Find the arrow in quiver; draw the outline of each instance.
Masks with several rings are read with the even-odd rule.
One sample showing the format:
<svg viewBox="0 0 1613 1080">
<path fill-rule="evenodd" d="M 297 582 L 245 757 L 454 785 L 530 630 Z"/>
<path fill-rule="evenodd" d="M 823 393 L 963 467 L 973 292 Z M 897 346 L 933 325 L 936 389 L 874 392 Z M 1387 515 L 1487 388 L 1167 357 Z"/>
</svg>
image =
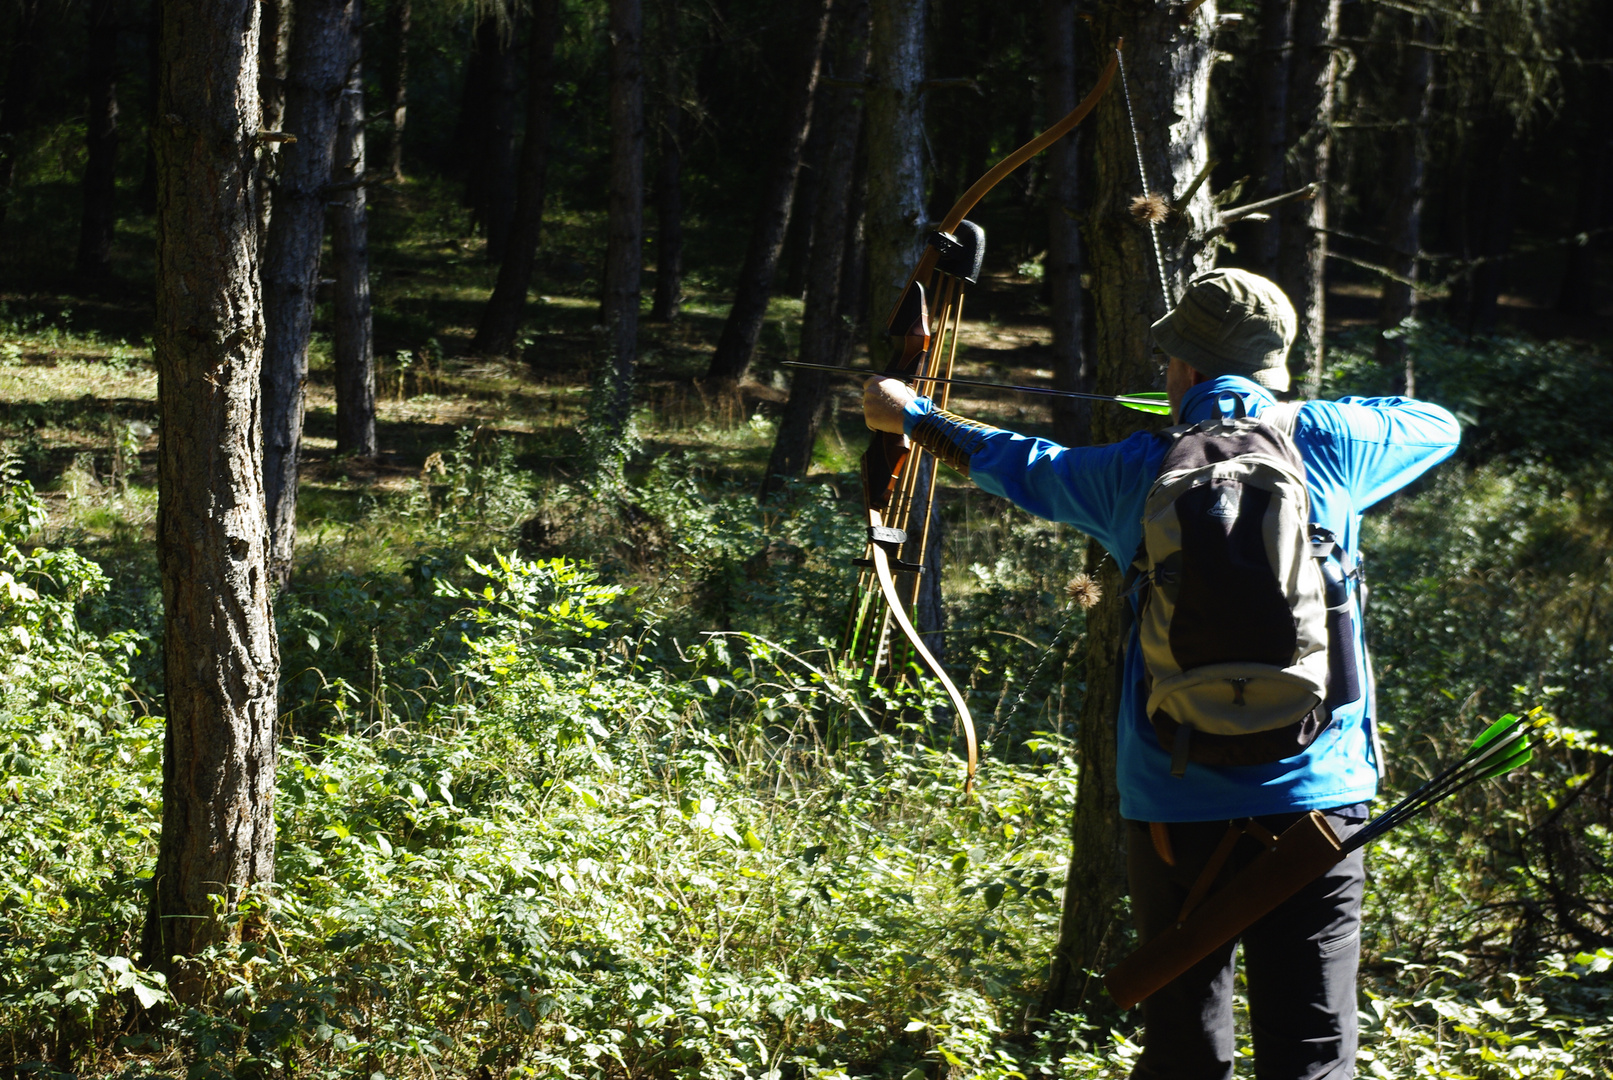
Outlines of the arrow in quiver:
<svg viewBox="0 0 1613 1080">
<path fill-rule="evenodd" d="M 1488 727 L 1471 745 L 1464 756 L 1341 841 L 1321 813 L 1312 810 L 1275 837 L 1251 820 L 1231 823 L 1226 841 L 1191 889 L 1175 924 L 1139 947 L 1104 976 L 1104 984 L 1121 1008 L 1128 1009 L 1169 983 L 1225 943 L 1233 939 L 1346 856 L 1472 784 L 1522 768 L 1532 759 L 1532 734 L 1548 721 L 1538 708 L 1524 717 L 1508 714 Z M 1218 891 L 1208 892 L 1239 834 L 1255 836 L 1265 848 Z"/>
</svg>

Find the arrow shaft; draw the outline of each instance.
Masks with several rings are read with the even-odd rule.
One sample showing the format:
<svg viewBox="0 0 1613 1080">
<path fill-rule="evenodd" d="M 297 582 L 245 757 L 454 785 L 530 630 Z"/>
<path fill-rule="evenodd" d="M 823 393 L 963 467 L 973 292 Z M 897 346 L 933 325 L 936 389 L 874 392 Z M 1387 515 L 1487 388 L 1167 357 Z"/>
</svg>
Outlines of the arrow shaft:
<svg viewBox="0 0 1613 1080">
<path fill-rule="evenodd" d="M 1450 766 L 1349 837 L 1343 844 L 1343 851 L 1348 852 L 1364 846 L 1445 799 L 1479 781 L 1523 765 L 1530 758 L 1529 733 L 1539 724 L 1520 718 L 1508 727 L 1487 731 L 1462 759 Z"/>
<path fill-rule="evenodd" d="M 901 378 L 906 381 L 939 383 L 997 389 L 1061 397 L 1110 402 L 1163 414 L 1169 413 L 1166 402 L 1145 398 L 1094 394 L 1027 385 L 1007 384 L 964 378 L 882 372 L 848 366 L 830 365 L 785 360 L 781 366 L 868 376 L 879 375 Z"/>
</svg>

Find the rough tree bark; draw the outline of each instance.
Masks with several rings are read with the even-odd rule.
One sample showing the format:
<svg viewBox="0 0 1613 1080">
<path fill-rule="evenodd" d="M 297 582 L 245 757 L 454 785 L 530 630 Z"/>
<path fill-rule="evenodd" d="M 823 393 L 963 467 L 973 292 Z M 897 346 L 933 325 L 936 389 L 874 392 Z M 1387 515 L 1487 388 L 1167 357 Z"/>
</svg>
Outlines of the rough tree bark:
<svg viewBox="0 0 1613 1080">
<path fill-rule="evenodd" d="M 869 355 L 879 357 L 887 352 L 885 321 L 921 250 L 925 214 L 923 152 L 924 5 L 921 0 L 870 0 L 870 55 L 865 117 L 868 164 L 866 226 L 869 267 Z"/>
<path fill-rule="evenodd" d="M 1045 270 L 1052 328 L 1051 366 L 1055 388 L 1092 393 L 1092 372 L 1084 349 L 1084 300 L 1081 285 L 1081 250 L 1077 214 L 1080 129 L 1047 150 L 1048 185 L 1046 190 L 1048 241 Z M 1043 0 L 1042 24 L 1048 124 L 1069 113 L 1079 101 L 1075 64 L 1076 0 Z M 1084 446 L 1091 441 L 1091 404 L 1069 398 L 1053 398 L 1054 439 L 1068 446 Z"/>
<path fill-rule="evenodd" d="M 1254 159 L 1259 171 L 1252 196 L 1257 199 L 1274 197 L 1283 191 L 1288 138 L 1288 104 L 1293 6 L 1294 0 L 1260 0 L 1259 44 L 1256 65 L 1259 99 L 1259 110 Z M 1272 215 L 1268 221 L 1248 224 L 1250 265 L 1258 272 L 1274 280 L 1278 272 L 1280 215 Z"/>
<path fill-rule="evenodd" d="M 118 26 L 116 0 L 91 0 L 87 13 L 86 67 L 88 78 L 88 108 L 86 116 L 86 163 L 83 176 L 81 227 L 75 272 L 86 277 L 100 277 L 108 274 L 116 216 L 116 159 L 118 140 L 117 61 Z"/>
<path fill-rule="evenodd" d="M 517 336 L 534 269 L 541 232 L 555 74 L 553 56 L 561 21 L 559 0 L 535 0 L 529 48 L 528 97 L 525 134 L 522 144 L 518 194 L 514 219 L 495 287 L 484 309 L 473 344 L 473 350 L 484 355 L 506 356 L 515 354 Z"/>
<path fill-rule="evenodd" d="M 1322 186 L 1314 200 L 1288 203 L 1279 210 L 1281 227 L 1277 280 L 1291 300 L 1298 316 L 1298 333 L 1288 361 L 1295 388 L 1308 398 L 1316 393 L 1324 360 L 1326 232 L 1334 94 L 1337 65 L 1333 42 L 1337 29 L 1340 0 L 1294 0 L 1289 91 L 1290 182 L 1294 188 L 1314 181 Z"/>
<path fill-rule="evenodd" d="M 160 415 L 158 550 L 164 605 L 164 668 L 167 717 L 163 769 L 163 820 L 143 948 L 146 963 L 167 969 L 178 1001 L 192 1005 L 204 991 L 201 973 L 170 958 L 192 956 L 214 943 L 252 932 L 240 915 L 249 891 L 274 879 L 275 730 L 278 657 L 270 600 L 264 497 L 259 478 L 258 380 L 263 336 L 257 266 L 256 151 L 261 120 L 257 85 L 258 11 L 255 0 L 165 0 L 157 145 L 159 169 L 154 350 L 159 372 Z"/>
<path fill-rule="evenodd" d="M 333 353 L 336 400 L 336 450 L 370 458 L 377 453 L 375 418 L 376 393 L 367 235 L 367 193 L 363 182 L 366 166 L 364 86 L 362 72 L 362 0 L 354 0 L 348 45 L 349 67 L 348 84 L 340 100 L 332 176 L 337 196 L 330 206 L 332 262 L 335 285 L 333 296 Z"/>
<path fill-rule="evenodd" d="M 812 244 L 807 268 L 800 340 L 800 360 L 811 363 L 839 365 L 846 332 L 844 328 L 855 293 L 844 290 L 848 249 L 853 246 L 856 158 L 862 119 L 861 93 L 853 87 L 864 79 L 867 65 L 867 3 L 841 4 L 838 10 L 834 72 L 838 85 L 825 88 L 822 114 L 825 131 L 822 157 L 816 164 L 818 186 Z M 818 431 L 830 404 L 828 372 L 797 370 L 781 417 L 762 490 L 763 497 L 780 487 L 785 479 L 805 476 Z"/>
<path fill-rule="evenodd" d="M 297 484 L 304 411 L 308 343 L 313 319 L 320 253 L 337 129 L 337 109 L 347 81 L 355 0 L 308 0 L 298 5 L 289 56 L 284 126 L 297 140 L 281 149 L 279 178 L 262 266 L 265 337 L 262 371 L 263 399 L 264 479 L 271 539 L 270 573 L 274 581 L 282 586 L 290 580 L 295 545 Z"/>
<path fill-rule="evenodd" d="M 283 135 L 285 96 L 293 5 L 291 0 L 260 0 L 259 92 L 264 131 Z M 278 139 L 268 139 L 262 149 L 263 155 L 259 170 L 259 235 L 260 251 L 265 248 L 272 213 L 274 178 L 278 170 L 279 149 L 282 144 Z M 154 0 L 153 7 L 160 7 L 160 0 Z"/>
<path fill-rule="evenodd" d="M 659 159 L 655 189 L 657 206 L 656 281 L 650 319 L 659 322 L 673 322 L 680 315 L 683 246 L 681 173 L 682 167 L 682 100 L 679 25 L 679 5 L 677 0 L 661 0 L 660 26 L 663 61 L 662 75 L 663 119 L 658 135 Z"/>
<path fill-rule="evenodd" d="M 383 78 L 383 96 L 386 137 L 381 153 L 377 156 L 385 173 L 394 178 L 401 178 L 403 141 L 407 118 L 408 42 L 412 21 L 412 0 L 389 0 L 386 13 L 387 38 L 390 48 L 385 60 Z"/>
<path fill-rule="evenodd" d="M 783 124 L 782 141 L 773 159 L 738 280 L 734 300 L 706 375 L 709 380 L 734 384 L 742 379 L 749 366 L 764 320 L 789 220 L 804 147 L 808 136 L 831 6 L 830 0 L 798 0 L 802 16 L 801 59 L 795 70 Z"/>
<path fill-rule="evenodd" d="M 1161 234 L 1172 298 L 1161 297 L 1149 234 L 1128 212 L 1141 187 L 1120 85 L 1095 108 L 1083 146 L 1088 203 L 1082 228 L 1092 288 L 1097 390 L 1105 394 L 1159 387 L 1163 369 L 1151 354 L 1150 323 L 1163 314 L 1193 274 L 1208 266 L 1211 258 L 1195 241 L 1211 227 L 1215 214 L 1204 184 L 1186 206 L 1174 206 Z M 1115 773 L 1121 609 L 1119 572 L 1094 541 L 1088 548 L 1088 566 L 1102 565 L 1103 600 L 1087 614 L 1087 690 L 1079 717 L 1079 782 L 1059 939 L 1051 961 L 1044 1010 L 1078 1011 L 1090 985 L 1088 973 L 1112 963 L 1124 938 L 1116 906 L 1125 889 L 1124 843 Z M 1216 4 L 1210 0 L 1184 25 L 1173 8 L 1143 0 L 1110 0 L 1094 12 L 1094 40 L 1108 44 L 1124 36 L 1126 72 L 1137 118 L 1150 189 L 1180 196 L 1209 161 L 1206 128 Z M 1134 412 L 1106 407 L 1093 412 L 1094 441 L 1110 443 L 1155 423 Z"/>
<path fill-rule="evenodd" d="M 870 0 L 870 57 L 865 102 L 866 145 L 868 149 L 866 227 L 869 284 L 868 317 L 869 354 L 880 367 L 892 348 L 886 335 L 888 315 L 919 256 L 925 238 L 924 103 L 926 5 L 920 0 Z M 945 618 L 940 602 L 938 566 L 932 566 L 920 579 L 921 588 L 914 611 L 914 623 L 939 659 Z M 941 528 L 937 504 L 915 497 L 908 516 L 912 530 L 929 515 L 929 556 L 938 557 Z M 929 490 L 928 476 L 920 474 L 915 490 Z"/>
<path fill-rule="evenodd" d="M 1386 267 L 1401 279 L 1385 279 L 1380 300 L 1377 321 L 1379 336 L 1375 344 L 1376 361 L 1396 369 L 1397 389 L 1408 395 L 1415 395 L 1415 373 L 1401 338 L 1387 335 L 1417 310 L 1417 296 L 1411 283 L 1417 279 L 1427 155 L 1427 133 L 1432 104 L 1434 52 L 1426 46 L 1433 44 L 1431 18 L 1394 12 L 1391 21 L 1400 52 L 1396 115 L 1404 125 L 1395 130 L 1391 158 L 1388 164 L 1391 196 L 1385 219 Z"/>
<path fill-rule="evenodd" d="M 611 153 L 607 243 L 602 319 L 605 330 L 605 363 L 600 416 L 607 438 L 614 442 L 625 432 L 631 415 L 635 374 L 643 233 L 643 167 L 644 143 L 642 47 L 643 20 L 642 0 L 610 0 L 611 68 L 609 107 L 611 130 Z"/>
<path fill-rule="evenodd" d="M 42 0 L 20 0 L 15 34 L 10 52 L 4 86 L 4 97 L 0 104 L 0 222 L 4 221 L 10 206 L 21 137 L 27 125 L 32 108 L 38 59 L 38 34 Z"/>
</svg>

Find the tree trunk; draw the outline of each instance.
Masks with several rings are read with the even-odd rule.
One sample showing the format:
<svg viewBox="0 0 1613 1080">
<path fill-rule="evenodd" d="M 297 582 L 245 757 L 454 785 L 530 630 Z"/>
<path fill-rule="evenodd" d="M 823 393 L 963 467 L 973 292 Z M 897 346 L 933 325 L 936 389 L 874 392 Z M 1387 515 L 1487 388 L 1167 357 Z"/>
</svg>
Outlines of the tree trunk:
<svg viewBox="0 0 1613 1080">
<path fill-rule="evenodd" d="M 412 20 L 412 0 L 389 0 L 386 13 L 387 34 L 390 50 L 386 59 L 383 82 L 383 93 L 386 136 L 382 153 L 377 155 L 385 174 L 395 178 L 402 178 L 402 149 L 407 116 L 408 41 Z"/>
<path fill-rule="evenodd" d="M 886 319 L 918 258 L 922 246 L 925 215 L 923 157 L 924 5 L 921 0 L 871 0 L 870 69 L 865 95 L 868 156 L 867 205 L 867 241 L 869 264 L 869 353 L 881 365 L 887 352 Z"/>
<path fill-rule="evenodd" d="M 679 6 L 677 0 L 661 0 L 661 29 L 663 58 L 663 121 L 659 135 L 659 160 L 656 184 L 657 216 L 657 269 L 651 319 L 658 322 L 674 322 L 680 315 L 683 246 L 681 177 L 682 159 L 682 131 L 681 62 L 679 40 Z"/>
<path fill-rule="evenodd" d="M 262 371 L 263 403 L 264 477 L 271 539 L 270 570 L 274 583 L 284 586 L 291 577 L 295 544 L 297 484 L 307 371 L 307 351 L 314 312 L 319 260 L 337 128 L 337 111 L 348 77 L 350 40 L 355 0 L 309 0 L 298 5 L 290 50 L 284 127 L 298 139 L 282 148 L 280 173 L 263 264 L 265 342 Z"/>
<path fill-rule="evenodd" d="M 642 44 L 642 0 L 610 0 L 611 72 L 609 107 L 611 130 L 611 152 L 608 233 L 602 319 L 605 329 L 606 365 L 601 393 L 601 413 L 613 468 L 620 463 L 620 443 L 630 420 L 634 386 L 643 235 L 643 162 L 644 146 Z"/>
<path fill-rule="evenodd" d="M 1288 99 L 1291 173 L 1293 186 L 1314 182 L 1322 185 L 1314 200 L 1287 203 L 1278 211 L 1281 224 L 1277 280 L 1292 301 L 1298 317 L 1298 333 L 1288 362 L 1296 390 L 1308 398 L 1315 395 L 1324 361 L 1326 229 L 1335 79 L 1337 66 L 1332 40 L 1336 35 L 1340 0 L 1293 0 L 1293 48 Z"/>
<path fill-rule="evenodd" d="M 1047 151 L 1048 184 L 1046 193 L 1048 239 L 1045 272 L 1052 328 L 1051 368 L 1056 389 L 1092 393 L 1092 372 L 1084 351 L 1084 300 L 1081 285 L 1081 250 L 1077 219 L 1080 130 L 1053 144 Z M 1075 62 L 1076 0 L 1044 0 L 1042 29 L 1047 102 L 1047 123 L 1051 124 L 1074 109 L 1079 100 Z M 1054 439 L 1067 446 L 1082 446 L 1091 442 L 1091 403 L 1071 398 L 1053 398 Z"/>
<path fill-rule="evenodd" d="M 924 168 L 923 95 L 926 6 L 921 0 L 870 0 L 870 71 L 865 90 L 868 168 L 866 217 L 869 285 L 869 353 L 875 367 L 883 367 L 892 350 L 886 331 L 889 314 L 919 257 L 926 232 Z M 922 495 L 930 487 L 921 476 L 908 512 L 907 529 L 916 535 L 928 517 L 928 535 L 940 536 L 937 504 Z M 926 638 L 940 630 L 945 619 L 932 591 L 915 596 L 914 624 Z"/>
<path fill-rule="evenodd" d="M 489 110 L 485 119 L 481 185 L 482 203 L 478 210 L 478 219 L 484 231 L 486 260 L 493 263 L 501 263 L 509 244 L 517 198 L 515 127 L 519 80 L 518 61 L 511 39 L 512 25 L 507 31 L 499 27 L 489 82 Z"/>
<path fill-rule="evenodd" d="M 1148 230 L 1133 219 L 1128 208 L 1140 191 L 1135 154 L 1120 85 L 1096 107 L 1082 148 L 1089 201 L 1082 225 L 1091 275 L 1097 390 L 1109 394 L 1161 386 L 1162 368 L 1151 353 L 1150 322 L 1163 314 L 1191 276 L 1211 263 L 1197 241 L 1212 225 L 1214 214 L 1206 184 L 1186 206 L 1175 206 L 1160 233 L 1172 298 L 1161 297 Z M 1120 696 L 1116 663 L 1121 649 L 1120 574 L 1094 541 L 1088 548 L 1087 566 L 1102 565 L 1103 600 L 1087 615 L 1088 662 L 1078 737 L 1080 774 L 1059 940 L 1052 958 L 1044 1010 L 1079 1011 L 1089 988 L 1089 973 L 1112 962 L 1124 937 L 1116 906 L 1126 887 L 1124 841 L 1115 776 L 1115 731 Z M 1123 35 L 1127 79 L 1138 122 L 1150 188 L 1180 196 L 1209 161 L 1206 132 L 1216 4 L 1209 0 L 1184 27 L 1171 7 L 1129 0 L 1103 7 L 1094 19 L 1093 40 L 1110 44 Z M 1153 423 L 1135 412 L 1108 407 L 1092 412 L 1093 440 L 1109 444 Z M 1194 260 L 1183 258 L 1183 251 L 1199 252 Z"/>
<path fill-rule="evenodd" d="M 1417 278 L 1427 154 L 1427 130 L 1432 104 L 1433 50 L 1432 22 L 1427 16 L 1396 14 L 1392 21 L 1401 52 L 1396 114 L 1405 124 L 1396 130 L 1389 167 L 1390 200 L 1386 216 L 1386 266 L 1402 280 L 1385 279 L 1378 311 L 1379 336 L 1374 346 L 1377 362 L 1395 368 L 1398 390 L 1412 397 L 1415 393 L 1415 374 L 1401 338 L 1387 335 L 1417 310 L 1417 296 L 1411 284 Z"/>
<path fill-rule="evenodd" d="M 1294 0 L 1260 0 L 1259 48 L 1256 64 L 1259 99 L 1259 115 L 1254 160 L 1259 171 L 1253 195 L 1256 199 L 1274 197 L 1283 191 L 1288 138 L 1288 104 L 1293 6 Z M 1248 224 L 1250 265 L 1260 273 L 1274 280 L 1278 273 L 1280 216 L 1273 214 L 1269 221 Z"/>
<path fill-rule="evenodd" d="M 541 232 L 555 76 L 553 55 L 560 28 L 560 0 L 535 0 L 529 52 L 528 99 L 525 136 L 522 143 L 519 190 L 513 226 L 493 292 L 483 312 L 472 349 L 484 355 L 512 356 L 516 351 L 516 338 L 534 269 Z"/>
<path fill-rule="evenodd" d="M 826 126 L 823 105 L 819 100 L 813 107 L 817 121 L 811 125 L 803 150 L 801 167 L 793 196 L 790 222 L 782 247 L 779 267 L 775 277 L 774 289 L 781 295 L 799 298 L 804 293 L 806 268 L 810 255 L 818 189 L 818 167 L 823 157 Z M 823 98 L 822 87 L 816 93 L 816 98 Z"/>
<path fill-rule="evenodd" d="M 459 106 L 452 137 L 450 158 L 455 169 L 461 171 L 464 183 L 461 200 L 462 205 L 473 210 L 473 229 L 475 224 L 474 210 L 481 202 L 479 190 L 484 126 L 488 110 L 488 89 L 492 50 L 496 49 L 498 38 L 496 13 L 485 11 L 479 15 L 471 35 L 470 52 L 466 59 Z"/>
<path fill-rule="evenodd" d="M 32 109 L 39 49 L 38 36 L 41 0 L 19 0 L 16 35 L 13 40 L 4 87 L 4 100 L 0 104 L 0 222 L 4 221 L 10 206 L 17 159 L 21 149 L 20 142 Z"/>
<path fill-rule="evenodd" d="M 816 219 L 807 269 L 800 338 L 800 358 L 803 362 L 834 365 L 841 363 L 846 317 L 856 293 L 843 290 L 854 225 L 853 215 L 857 149 L 862 123 L 861 94 L 848 85 L 827 87 L 823 104 L 824 148 L 817 169 Z M 805 476 L 819 428 L 830 405 L 828 372 L 797 369 L 780 421 L 762 490 L 764 498 L 788 479 Z M 867 3 L 842 4 L 838 14 L 836 79 L 842 84 L 856 84 L 864 78 L 867 65 Z"/>
<path fill-rule="evenodd" d="M 516 199 L 514 131 L 518 75 L 508 20 L 501 20 L 497 12 L 489 9 L 477 22 L 455 138 L 456 160 L 466 163 L 465 205 L 471 209 L 472 229 L 480 229 L 486 241 L 485 252 L 488 261 L 500 263 L 508 243 Z"/>
<path fill-rule="evenodd" d="M 803 17 L 802 60 L 796 71 L 786 107 L 782 142 L 774 158 L 735 291 L 735 298 L 706 375 L 709 380 L 730 383 L 741 381 L 748 368 L 764 322 L 774 278 L 790 218 L 795 187 L 808 134 L 831 6 L 830 0 L 799 0 Z"/>
<path fill-rule="evenodd" d="M 160 44 L 162 21 L 162 0 L 150 0 L 146 37 L 147 45 L 147 73 L 145 163 L 137 196 L 137 204 L 143 213 L 154 214 L 157 208 L 157 167 L 155 147 L 159 100 L 160 68 Z"/>
<path fill-rule="evenodd" d="M 116 157 L 118 141 L 118 106 L 116 90 L 118 26 L 116 0 L 91 0 L 88 9 L 88 36 L 86 58 L 88 81 L 88 108 L 86 116 L 86 162 L 82 184 L 83 207 L 75 272 L 86 277 L 103 277 L 110 271 L 110 256 L 116 218 Z"/>
<path fill-rule="evenodd" d="M 333 296 L 333 353 L 336 399 L 336 451 L 370 458 L 377 454 L 375 418 L 376 396 L 367 236 L 367 193 L 362 181 L 366 167 L 364 87 L 362 72 L 362 0 L 354 0 L 348 45 L 349 67 L 348 83 L 339 107 L 332 180 L 341 190 L 331 209 L 331 247 L 335 288 Z"/>
<path fill-rule="evenodd" d="M 862 131 L 855 162 L 839 293 L 840 318 L 836 327 L 833 353 L 829 363 L 847 367 L 854 359 L 858 342 L 865 339 L 869 318 L 868 307 L 867 185 L 868 163 L 868 142 L 866 134 L 866 106 L 864 106 Z"/>
<path fill-rule="evenodd" d="M 182 1005 L 196 1004 L 204 989 L 203 972 L 170 958 L 194 956 L 210 945 L 254 932 L 240 916 L 248 890 L 274 880 L 275 729 L 278 658 L 270 599 L 264 495 L 259 480 L 258 380 L 263 337 L 257 268 L 256 156 L 261 118 L 257 86 L 258 10 L 255 0 L 165 0 L 157 148 L 159 168 L 154 351 L 158 368 L 160 414 L 158 551 L 163 593 L 166 726 L 163 773 L 163 823 L 142 952 L 148 964 L 169 970 L 171 988 Z"/>
<path fill-rule="evenodd" d="M 285 85 L 287 75 L 293 5 L 291 0 L 260 0 L 259 91 L 264 131 L 282 134 L 285 110 Z M 266 250 L 268 230 L 272 216 L 273 188 L 281 142 L 268 140 L 262 148 L 264 159 L 259 170 L 259 250 Z M 160 6 L 160 0 L 154 0 L 154 6 Z"/>
</svg>

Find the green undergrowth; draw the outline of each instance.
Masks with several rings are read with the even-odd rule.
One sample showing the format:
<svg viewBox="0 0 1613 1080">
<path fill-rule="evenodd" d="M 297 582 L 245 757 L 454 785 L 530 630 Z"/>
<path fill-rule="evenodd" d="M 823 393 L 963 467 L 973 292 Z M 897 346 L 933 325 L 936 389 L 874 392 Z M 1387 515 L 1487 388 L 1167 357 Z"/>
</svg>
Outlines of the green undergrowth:
<svg viewBox="0 0 1613 1080">
<path fill-rule="evenodd" d="M 307 487 L 298 580 L 276 600 L 283 669 L 277 885 L 242 913 L 243 942 L 209 955 L 210 1004 L 181 1010 L 137 951 L 160 818 L 161 710 L 158 595 L 144 540 L 153 504 L 130 423 L 92 427 L 77 460 L 50 440 L 74 426 L 74 396 L 13 430 L 0 506 L 0 1076 L 326 1077 L 999 1078 L 1125 1076 L 1138 1051 L 1135 1016 L 1039 1016 L 1038 999 L 1056 932 L 1078 766 L 1073 726 L 1085 687 L 1085 624 L 1069 585 L 1090 567 L 1084 537 L 946 486 L 945 652 L 987 741 L 978 791 L 963 793 L 960 743 L 936 691 L 867 686 L 835 655 L 862 541 L 847 475 L 818 475 L 760 504 L 746 462 L 765 452 L 770 423 L 727 402 L 660 392 L 640 421 L 648 451 L 613 485 L 594 485 L 552 451 L 564 425 L 520 412 L 538 397 L 485 401 L 489 415 L 421 437 L 419 461 L 381 483 L 329 470 Z M 1500 712 L 1545 708 L 1552 734 L 1527 773 L 1480 786 L 1390 836 L 1371 853 L 1363 942 L 1363 1076 L 1602 1077 L 1613 1075 L 1613 795 L 1608 714 L 1613 653 L 1605 596 L 1613 540 L 1603 432 L 1546 415 L 1562 379 L 1599 386 L 1604 360 L 1567 346 L 1454 339 L 1436 327 L 1407 329 L 1423 393 L 1463 412 L 1468 435 L 1461 457 L 1366 521 L 1373 643 L 1389 768 L 1384 798 L 1411 789 Z M 1381 392 L 1388 377 L 1347 341 L 1336 350 L 1335 392 Z M 50 467 L 49 514 L 28 483 L 30 446 Z M 449 400 L 406 381 L 396 404 L 428 411 Z M 95 357 L 43 369 L 67 380 Z M 73 548 L 106 553 L 106 571 Z"/>
<path fill-rule="evenodd" d="M 215 994 L 208 1009 L 177 1010 L 135 953 L 160 811 L 161 724 L 117 696 L 133 641 L 86 641 L 58 595 L 16 593 L 7 624 L 34 627 L 26 644 L 12 631 L 7 659 L 14 689 L 6 700 L 0 918 L 0 1034 L 16 1075 L 354 1076 L 1124 1076 L 1137 1050 L 1131 1024 L 1097 1027 L 1078 1017 L 1032 1018 L 1056 923 L 1077 771 L 1070 743 L 1046 733 L 987 763 L 976 793 L 961 792 L 962 766 L 919 698 L 886 703 L 828 661 L 737 631 L 677 646 L 651 607 L 581 563 L 502 556 L 441 565 L 412 586 L 419 653 L 435 662 L 432 679 L 371 694 L 357 678 L 331 683 L 281 744 L 277 887 L 243 915 L 246 941 L 206 957 Z M 1398 836 L 1377 854 L 1368 921 L 1364 1070 L 1375 1076 L 1604 1076 L 1609 1053 L 1607 953 L 1522 952 L 1500 967 L 1457 938 L 1409 936 L 1395 927 L 1507 926 L 1506 915 L 1460 894 L 1473 880 L 1430 865 L 1431 852 L 1484 841 L 1431 826 Z M 1528 820 L 1567 790 L 1547 771 L 1492 821 Z M 405 610 L 332 592 L 322 606 L 379 628 Z M 38 523 L 25 487 L 12 485 L 13 536 Z M 97 659 L 90 667 L 32 649 L 49 636 Z M 1502 865 L 1489 899 L 1520 894 Z M 13 547 L 14 576 L 40 578 L 38 567 Z M 71 595 L 100 587 L 87 563 Z"/>
</svg>

